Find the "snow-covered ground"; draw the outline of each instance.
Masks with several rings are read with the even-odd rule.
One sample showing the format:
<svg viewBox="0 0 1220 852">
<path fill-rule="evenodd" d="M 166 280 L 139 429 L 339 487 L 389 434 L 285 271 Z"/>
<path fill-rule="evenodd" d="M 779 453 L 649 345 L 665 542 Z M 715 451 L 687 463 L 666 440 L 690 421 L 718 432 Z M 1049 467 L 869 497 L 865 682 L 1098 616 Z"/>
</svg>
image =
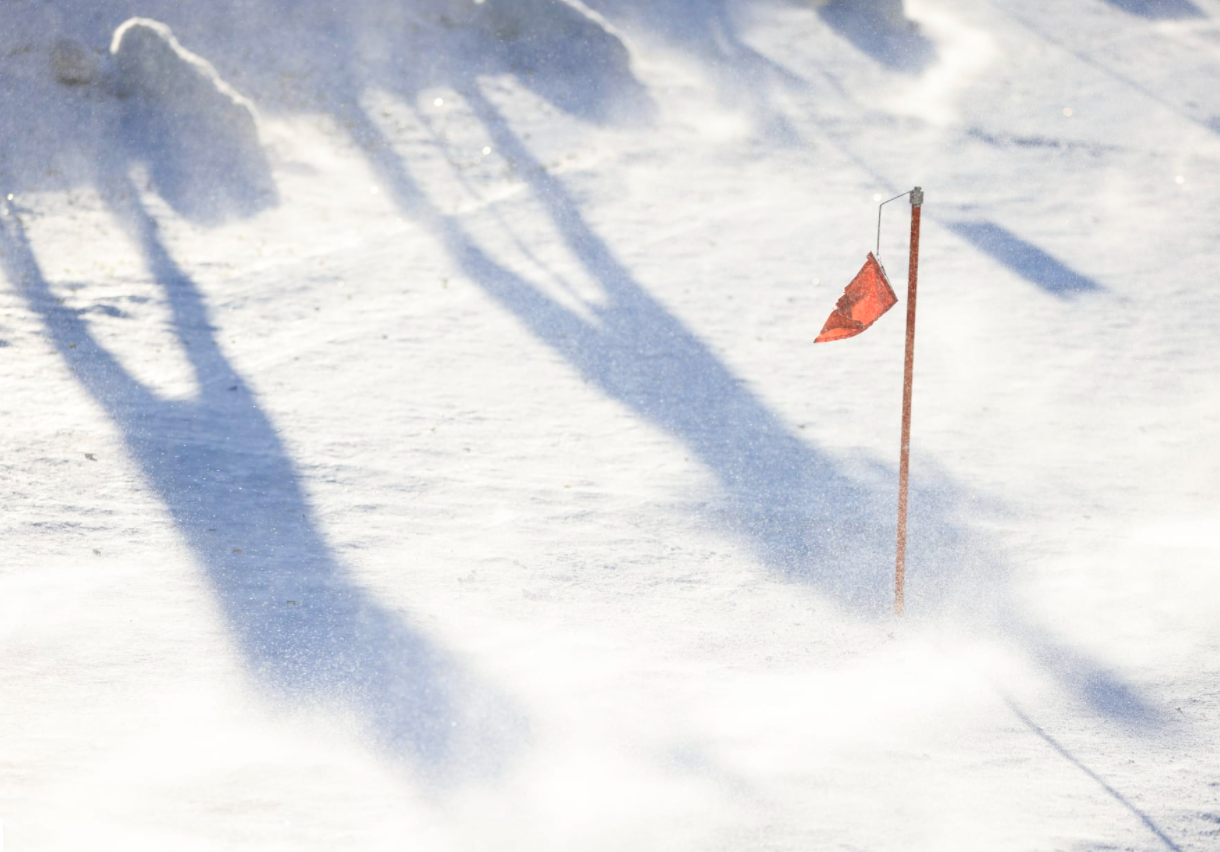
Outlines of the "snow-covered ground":
<svg viewBox="0 0 1220 852">
<path fill-rule="evenodd" d="M 920 0 L 818 4 L 793 0 L 503 0 L 146 2 L 6 0 L 0 10 L 0 812 L 5 849 L 1220 850 L 1220 286 L 1220 3 L 1215 0 Z M 891 615 L 904 303 L 854 340 L 813 347 L 812 339 L 875 240 L 877 199 L 924 186 L 906 618 Z M 880 254 L 905 302 L 907 204 L 888 205 Z"/>
</svg>

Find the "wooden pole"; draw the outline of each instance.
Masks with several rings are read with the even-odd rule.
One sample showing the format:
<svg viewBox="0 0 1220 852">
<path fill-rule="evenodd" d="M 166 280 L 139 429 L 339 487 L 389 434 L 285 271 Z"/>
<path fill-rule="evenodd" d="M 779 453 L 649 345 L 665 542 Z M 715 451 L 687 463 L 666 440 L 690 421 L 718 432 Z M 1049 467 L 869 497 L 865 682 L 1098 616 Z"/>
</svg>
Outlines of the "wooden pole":
<svg viewBox="0 0 1220 852">
<path fill-rule="evenodd" d="M 901 618 L 904 608 L 905 560 L 906 553 L 910 430 L 912 400 L 917 282 L 921 210 L 923 199 L 923 190 L 916 186 L 911 195 L 911 226 L 908 283 L 907 318 L 902 413 L 896 562 L 895 613 Z"/>
</svg>

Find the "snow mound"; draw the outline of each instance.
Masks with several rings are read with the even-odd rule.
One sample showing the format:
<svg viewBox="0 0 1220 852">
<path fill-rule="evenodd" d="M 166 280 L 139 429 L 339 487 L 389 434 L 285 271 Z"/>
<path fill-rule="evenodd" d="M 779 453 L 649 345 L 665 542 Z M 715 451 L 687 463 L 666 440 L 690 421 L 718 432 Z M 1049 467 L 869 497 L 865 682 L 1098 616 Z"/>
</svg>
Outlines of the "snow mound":
<svg viewBox="0 0 1220 852">
<path fill-rule="evenodd" d="M 859 50 L 890 69 L 913 74 L 927 69 L 936 60 L 933 44 L 920 33 L 917 25 L 906 17 L 902 0 L 831 0 L 817 3 L 822 20 Z"/>
<path fill-rule="evenodd" d="M 507 64 L 531 79 L 530 85 L 546 98 L 566 111 L 596 120 L 625 119 L 631 115 L 646 119 L 652 112 L 646 92 L 633 74 L 630 52 L 622 38 L 604 18 L 585 6 L 563 0 L 458 0 L 468 11 L 460 17 L 476 29 L 489 34 L 501 44 Z"/>
<path fill-rule="evenodd" d="M 815 0 L 814 5 L 820 7 L 832 7 L 843 14 L 852 13 L 865 17 L 884 26 L 901 28 L 909 26 L 905 14 L 902 0 Z"/>
<path fill-rule="evenodd" d="M 111 46 L 118 95 L 128 103 L 124 118 L 124 141 L 132 158 L 146 162 L 154 188 L 178 213 L 197 222 L 213 224 L 235 216 L 249 215 L 275 203 L 274 181 L 260 140 L 254 106 L 222 79 L 212 64 L 181 46 L 167 25 L 147 18 L 131 18 L 116 29 Z"/>
<path fill-rule="evenodd" d="M 579 8 L 562 0 L 484 0 L 476 2 L 461 0 L 472 9 L 474 23 L 493 32 L 500 38 L 507 41 L 555 41 L 571 38 L 582 39 L 597 38 L 614 40 L 622 52 L 627 52 L 620 40 L 608 33 L 606 25 L 585 9 Z"/>
</svg>

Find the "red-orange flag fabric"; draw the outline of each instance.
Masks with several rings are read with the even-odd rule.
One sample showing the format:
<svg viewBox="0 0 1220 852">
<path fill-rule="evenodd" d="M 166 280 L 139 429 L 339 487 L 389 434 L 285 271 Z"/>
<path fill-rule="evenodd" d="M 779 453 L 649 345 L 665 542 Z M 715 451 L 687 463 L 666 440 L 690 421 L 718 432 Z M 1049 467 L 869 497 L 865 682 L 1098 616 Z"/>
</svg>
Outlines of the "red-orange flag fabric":
<svg viewBox="0 0 1220 852">
<path fill-rule="evenodd" d="M 847 287 L 814 342 L 827 342 L 852 337 L 864 331 L 886 312 L 897 303 L 897 298 L 882 268 L 871 251 L 862 269 Z"/>
</svg>

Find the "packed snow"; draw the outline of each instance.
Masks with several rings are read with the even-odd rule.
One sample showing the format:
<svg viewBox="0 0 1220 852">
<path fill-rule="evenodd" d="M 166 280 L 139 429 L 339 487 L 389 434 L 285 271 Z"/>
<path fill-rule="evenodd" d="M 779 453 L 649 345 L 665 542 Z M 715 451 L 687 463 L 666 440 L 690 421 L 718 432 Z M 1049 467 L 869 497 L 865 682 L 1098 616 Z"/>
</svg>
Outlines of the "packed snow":
<svg viewBox="0 0 1220 852">
<path fill-rule="evenodd" d="M 1220 850 L 1220 287 L 1220 0 L 518 0 L 216 0 L 4 0 L 0 36 L 0 845 L 7 849 L 842 850 Z M 812 340 L 877 239 L 877 204 L 923 186 L 906 616 L 892 614 L 909 204 L 886 205 L 878 249 L 901 303 L 858 338 L 814 346 Z"/>
</svg>

